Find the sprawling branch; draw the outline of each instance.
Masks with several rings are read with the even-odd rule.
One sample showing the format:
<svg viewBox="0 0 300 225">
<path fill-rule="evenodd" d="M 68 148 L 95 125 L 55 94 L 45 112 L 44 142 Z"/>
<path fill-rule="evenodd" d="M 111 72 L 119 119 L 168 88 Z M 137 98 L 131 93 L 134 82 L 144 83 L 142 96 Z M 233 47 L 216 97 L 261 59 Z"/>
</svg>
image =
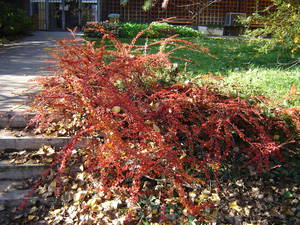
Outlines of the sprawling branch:
<svg viewBox="0 0 300 225">
<path fill-rule="evenodd" d="M 165 9 L 167 8 L 169 1 L 170 0 L 164 0 L 162 4 L 162 8 Z"/>
<path fill-rule="evenodd" d="M 181 5 L 176 6 L 179 7 L 190 7 L 197 6 L 202 5 L 200 6 L 204 5 L 203 7 L 207 8 L 209 6 L 215 3 L 222 1 L 223 0 L 210 0 L 206 1 L 206 2 L 202 0 L 201 2 L 197 1 L 193 3 L 189 4 Z"/>
<path fill-rule="evenodd" d="M 193 15 L 192 17 L 193 19 L 202 13 L 205 9 L 209 7 L 209 6 L 222 1 L 223 0 L 203 0 L 199 1 L 195 0 L 191 2 L 193 3 L 181 5 L 176 6 L 182 8 L 186 8 L 186 10 Z"/>
<path fill-rule="evenodd" d="M 221 0 L 192 0 L 190 1 L 191 3 L 190 4 L 178 5 L 175 6 L 177 7 L 184 8 L 193 14 L 193 18 L 202 13 L 204 9 L 205 9 L 211 5 L 223 1 Z M 144 4 L 143 9 L 147 11 L 148 10 L 156 5 L 157 1 L 158 0 L 144 0 Z M 162 9 L 167 9 L 169 4 L 173 1 L 171 0 L 163 0 L 161 6 Z M 130 0 L 122 0 L 121 3 L 122 4 L 124 5 L 128 3 Z"/>
</svg>

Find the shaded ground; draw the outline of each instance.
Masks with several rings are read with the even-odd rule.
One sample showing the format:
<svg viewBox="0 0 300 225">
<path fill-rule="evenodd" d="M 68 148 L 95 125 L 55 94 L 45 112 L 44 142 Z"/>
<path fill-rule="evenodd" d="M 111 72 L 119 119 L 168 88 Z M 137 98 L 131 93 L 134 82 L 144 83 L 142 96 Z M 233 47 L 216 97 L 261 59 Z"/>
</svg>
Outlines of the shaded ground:
<svg viewBox="0 0 300 225">
<path fill-rule="evenodd" d="M 300 156 L 296 153 L 289 153 L 286 157 L 286 161 L 279 167 L 275 168 L 263 174 L 248 173 L 235 167 L 240 165 L 227 164 L 220 176 L 220 183 L 210 180 L 207 185 L 187 189 L 189 199 L 199 204 L 209 203 L 215 207 L 205 207 L 203 214 L 203 223 L 196 222 L 195 218 L 182 209 L 175 196 L 170 201 L 165 209 L 166 221 L 160 219 L 161 211 L 160 193 L 164 191 L 164 185 L 149 181 L 142 184 L 152 194 L 143 198 L 136 204 L 129 203 L 124 195 L 118 193 L 108 196 L 103 192 L 95 190 L 96 183 L 91 182 L 87 179 L 90 175 L 81 169 L 81 163 L 75 160 L 70 162 L 73 169 L 62 176 L 63 182 L 67 184 L 61 197 L 56 199 L 54 195 L 56 188 L 55 173 L 51 172 L 44 180 L 45 184 L 40 186 L 37 191 L 41 200 L 30 202 L 29 206 L 22 209 L 13 208 L 0 211 L 1 219 L 0 224 L 123 224 L 123 213 L 131 210 L 136 220 L 130 224 L 155 225 L 159 224 L 178 225 L 185 224 L 189 225 L 196 224 L 228 224 L 243 225 L 258 224 L 262 225 L 281 224 L 300 224 Z M 36 162 L 50 161 L 53 156 L 53 149 L 47 147 L 36 152 L 26 153 L 13 153 L 8 157 L 16 163 L 28 160 Z M 299 153 L 299 144 L 287 146 Z"/>
<path fill-rule="evenodd" d="M 20 110 L 26 108 L 21 105 L 27 98 L 25 91 L 30 85 L 29 80 L 39 75 L 46 74 L 48 68 L 44 68 L 50 64 L 44 61 L 44 60 L 49 58 L 48 51 L 56 46 L 56 41 L 70 36 L 68 32 L 40 32 L 34 32 L 32 36 L 28 36 L 18 41 L 5 44 L 0 49 L 0 111 Z"/>
</svg>

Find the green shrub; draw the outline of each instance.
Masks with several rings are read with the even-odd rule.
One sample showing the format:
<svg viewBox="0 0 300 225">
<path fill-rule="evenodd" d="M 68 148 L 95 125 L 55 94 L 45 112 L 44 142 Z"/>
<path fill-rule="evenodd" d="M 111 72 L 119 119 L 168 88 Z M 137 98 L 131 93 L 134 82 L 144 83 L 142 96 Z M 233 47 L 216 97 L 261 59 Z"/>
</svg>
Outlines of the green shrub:
<svg viewBox="0 0 300 225">
<path fill-rule="evenodd" d="M 32 26 L 33 24 L 31 18 L 29 18 L 24 10 L 15 8 L 9 4 L 2 2 L 0 2 L 0 36 L 3 37 L 9 37 L 22 34 L 26 34 L 32 30 Z"/>
<path fill-rule="evenodd" d="M 123 23 L 121 27 L 120 36 L 126 38 L 130 38 L 134 37 L 140 32 L 150 26 L 152 26 L 144 33 L 143 37 L 156 38 L 162 38 L 177 34 L 182 37 L 194 37 L 201 36 L 201 34 L 199 31 L 195 30 L 190 27 L 182 26 L 175 26 L 165 23 L 159 23 L 145 24 L 127 23 Z"/>
<path fill-rule="evenodd" d="M 176 30 L 176 34 L 177 32 L 180 36 L 185 37 L 198 37 L 202 35 L 201 31 L 195 30 L 193 28 L 185 26 L 174 26 Z"/>
<path fill-rule="evenodd" d="M 279 45 L 284 47 L 288 49 L 293 53 L 294 53 L 300 50 L 300 8 L 299 1 L 289 0 L 272 0 L 272 5 L 265 10 L 266 15 L 257 13 L 255 13 L 246 19 L 241 21 L 250 28 L 252 23 L 261 24 L 262 28 L 247 31 L 248 36 L 253 37 L 263 38 L 272 36 L 262 47 L 262 50 L 266 50 L 274 48 Z"/>
<path fill-rule="evenodd" d="M 144 30 L 149 26 L 146 24 L 141 24 L 133 23 L 127 22 L 129 23 L 122 23 L 121 26 L 120 33 L 120 37 L 135 37 L 140 31 Z"/>
<path fill-rule="evenodd" d="M 141 31 L 146 30 L 141 37 L 156 38 L 163 38 L 171 36 L 177 34 L 181 37 L 196 37 L 201 36 L 200 32 L 189 27 L 183 26 L 175 26 L 165 23 L 140 24 L 128 22 L 126 23 L 120 23 L 118 24 L 106 22 L 102 22 L 101 25 L 108 31 L 112 32 L 118 36 L 124 38 L 132 38 L 136 36 Z M 103 36 L 100 32 L 90 29 L 95 25 L 89 24 L 85 30 L 85 36 L 90 38 L 101 37 Z"/>
</svg>

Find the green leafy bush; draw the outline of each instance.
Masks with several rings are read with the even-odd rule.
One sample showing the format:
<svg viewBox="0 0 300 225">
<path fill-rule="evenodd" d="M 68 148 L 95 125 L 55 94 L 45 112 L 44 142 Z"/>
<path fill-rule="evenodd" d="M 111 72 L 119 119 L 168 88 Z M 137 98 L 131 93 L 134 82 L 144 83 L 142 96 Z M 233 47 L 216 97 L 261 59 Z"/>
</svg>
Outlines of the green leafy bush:
<svg viewBox="0 0 300 225">
<path fill-rule="evenodd" d="M 192 29 L 191 27 L 183 26 L 174 26 L 176 30 L 176 31 L 180 36 L 189 37 L 195 37 L 202 36 L 202 33 L 200 31 Z"/>
<path fill-rule="evenodd" d="M 300 47 L 300 8 L 299 1 L 289 0 L 272 0 L 273 4 L 268 8 L 264 12 L 264 14 L 256 13 L 241 22 L 250 27 L 252 23 L 262 25 L 262 27 L 258 29 L 252 30 L 248 30 L 248 35 L 252 37 L 260 37 L 258 38 L 273 37 L 264 45 L 263 46 L 263 50 L 266 50 L 274 48 L 280 45 L 287 48 L 293 53 L 299 51 Z"/>
<path fill-rule="evenodd" d="M 162 38 L 177 34 L 181 37 L 197 37 L 202 36 L 200 32 L 189 27 L 183 26 L 175 26 L 165 23 L 140 24 L 128 22 L 126 23 L 120 23 L 118 24 L 106 22 L 102 22 L 97 25 L 102 25 L 106 30 L 115 34 L 120 37 L 127 38 L 132 38 L 142 31 L 144 31 L 142 37 L 155 38 Z M 90 23 L 85 31 L 85 36 L 93 38 L 94 37 L 101 37 L 102 35 L 101 33 L 97 33 L 97 31 L 89 29 L 95 27 Z"/>
<path fill-rule="evenodd" d="M 125 23 L 121 24 L 122 27 L 120 31 L 120 36 L 123 37 L 133 37 L 137 35 L 137 34 L 143 30 L 144 30 L 149 26 L 146 24 L 139 24 L 133 23 L 127 22 L 129 23 Z"/>
<path fill-rule="evenodd" d="M 33 24 L 31 18 L 29 18 L 24 10 L 15 8 L 9 4 L 2 2 L 0 2 L 0 37 L 10 37 L 16 35 L 25 34 L 31 31 L 32 30 L 32 26 Z"/>
<path fill-rule="evenodd" d="M 195 30 L 190 27 L 182 26 L 175 26 L 165 23 L 159 23 L 145 24 L 125 23 L 121 25 L 120 36 L 123 37 L 134 37 L 140 32 L 150 26 L 150 27 L 143 35 L 144 37 L 155 38 L 162 38 L 177 34 L 182 37 L 197 37 L 202 35 L 199 31 Z"/>
</svg>

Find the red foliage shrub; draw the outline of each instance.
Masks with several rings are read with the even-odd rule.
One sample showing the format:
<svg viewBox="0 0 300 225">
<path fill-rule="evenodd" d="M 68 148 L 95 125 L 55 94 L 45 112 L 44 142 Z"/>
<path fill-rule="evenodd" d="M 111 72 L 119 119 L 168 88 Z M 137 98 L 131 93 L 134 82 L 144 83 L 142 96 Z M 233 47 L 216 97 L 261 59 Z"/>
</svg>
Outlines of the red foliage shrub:
<svg viewBox="0 0 300 225">
<path fill-rule="evenodd" d="M 251 164 L 255 165 L 258 171 L 268 168 L 270 156 L 280 156 L 279 146 L 272 139 L 271 130 L 284 128 L 284 123 L 267 117 L 261 114 L 259 109 L 245 101 L 218 94 L 206 87 L 199 87 L 191 85 L 180 85 L 164 86 L 157 82 L 159 70 L 170 67 L 169 54 L 163 51 L 163 47 L 155 54 L 133 54 L 136 39 L 129 45 L 123 44 L 110 35 L 104 34 L 100 48 L 95 48 L 94 43 L 76 39 L 61 41 L 59 50 L 55 55 L 57 61 L 52 76 L 37 79 L 42 90 L 35 96 L 32 106 L 36 113 L 34 120 L 40 128 L 45 128 L 54 120 L 67 121 L 75 116 L 80 118 L 79 122 L 81 127 L 72 138 L 71 142 L 60 151 L 59 164 L 60 172 L 64 171 L 68 159 L 75 145 L 85 139 L 85 150 L 88 156 L 85 160 L 86 169 L 95 175 L 101 183 L 104 190 L 120 190 L 129 193 L 134 201 L 143 193 L 142 182 L 143 177 L 162 178 L 170 189 L 166 191 L 166 196 L 174 192 L 178 194 L 183 205 L 194 215 L 200 215 L 203 206 L 193 205 L 186 196 L 185 189 L 186 185 L 205 184 L 205 176 L 209 176 L 211 171 L 217 172 L 220 164 L 233 154 L 240 154 L 244 161 L 240 160 L 243 165 Z M 179 47 L 178 43 L 192 48 L 196 48 L 193 44 L 172 37 L 155 44 L 169 44 Z M 104 43 L 107 38 L 113 42 L 114 48 L 108 47 Z"/>
</svg>

